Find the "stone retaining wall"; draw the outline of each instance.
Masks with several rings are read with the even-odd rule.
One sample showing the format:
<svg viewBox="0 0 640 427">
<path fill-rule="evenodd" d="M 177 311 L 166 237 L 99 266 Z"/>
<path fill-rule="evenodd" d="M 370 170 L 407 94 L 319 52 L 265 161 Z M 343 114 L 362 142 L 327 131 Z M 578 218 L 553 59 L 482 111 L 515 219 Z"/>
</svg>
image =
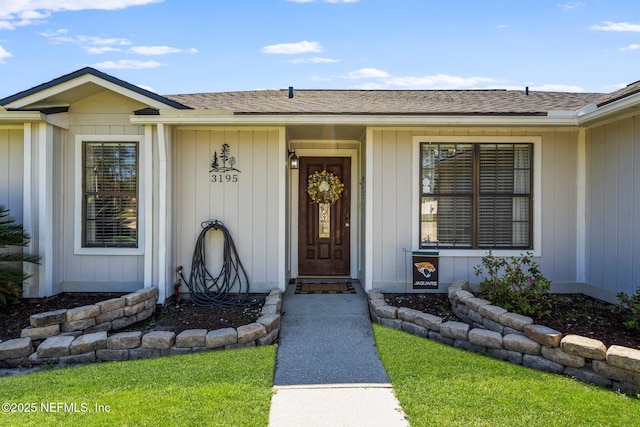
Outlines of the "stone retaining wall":
<svg viewBox="0 0 640 427">
<path fill-rule="evenodd" d="M 0 367 L 10 367 L 28 366 L 50 363 L 72 364 L 93 362 L 130 360 L 213 350 L 269 345 L 277 340 L 280 328 L 280 314 L 282 306 L 282 292 L 274 288 L 266 298 L 257 322 L 235 328 L 226 328 L 208 331 L 204 329 L 186 330 L 178 334 L 169 331 L 135 332 L 122 332 L 108 335 L 108 331 L 122 328 L 149 317 L 154 312 L 158 293 L 156 288 L 147 288 L 131 294 L 83 307 L 38 314 L 30 317 L 31 327 L 23 329 L 21 338 L 0 342 Z"/>
<path fill-rule="evenodd" d="M 409 308 L 398 308 L 387 304 L 382 293 L 378 290 L 369 291 L 369 307 L 372 320 L 385 326 L 404 331 L 423 337 L 439 341 L 455 347 L 480 353 L 535 369 L 569 376 L 584 382 L 625 392 L 636 392 L 640 390 L 640 350 L 614 345 L 607 349 L 601 341 L 576 335 L 568 335 L 563 337 L 562 333 L 541 325 L 535 325 L 529 317 L 510 312 L 483 299 L 475 297 L 466 281 L 456 281 L 447 291 L 454 314 L 463 321 L 444 321 L 440 317 Z"/>
</svg>

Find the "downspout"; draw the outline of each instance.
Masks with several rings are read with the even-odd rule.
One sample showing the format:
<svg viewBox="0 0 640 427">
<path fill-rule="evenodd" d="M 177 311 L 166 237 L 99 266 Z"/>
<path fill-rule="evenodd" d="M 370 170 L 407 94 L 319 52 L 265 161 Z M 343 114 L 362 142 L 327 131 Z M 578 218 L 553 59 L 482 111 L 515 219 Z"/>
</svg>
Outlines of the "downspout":
<svg viewBox="0 0 640 427">
<path fill-rule="evenodd" d="M 144 221 L 142 222 L 144 230 L 144 288 L 150 288 L 153 284 L 153 189 L 153 134 L 151 125 L 145 125 L 142 155 L 142 162 L 144 166 L 143 181 L 142 189 L 144 204 Z"/>
<path fill-rule="evenodd" d="M 373 223 L 372 219 L 373 215 L 373 141 L 373 131 L 367 127 L 366 134 L 365 157 L 365 218 L 364 267 L 365 274 L 364 281 L 365 293 L 373 289 Z"/>
<path fill-rule="evenodd" d="M 163 123 L 157 124 L 158 142 L 159 172 L 158 217 L 158 286 L 159 294 L 158 303 L 163 303 L 166 298 L 167 276 L 167 154 L 166 150 L 167 146 L 165 138 L 165 127 Z"/>
<path fill-rule="evenodd" d="M 576 168 L 576 240 L 576 283 L 586 283 L 586 267 L 587 263 L 586 254 L 586 182 L 587 178 L 586 169 L 586 132 L 584 128 L 580 128 L 578 132 L 576 157 L 577 161 Z"/>
<path fill-rule="evenodd" d="M 39 273 L 38 277 L 39 285 L 39 297 L 45 297 L 52 296 L 54 292 L 53 287 L 53 174 L 53 137 L 50 125 L 46 123 L 39 123 L 37 137 L 38 155 L 37 160 L 39 169 L 37 173 L 38 191 L 37 197 L 38 201 L 37 214 L 37 239 L 38 253 L 42 258 L 39 268 Z"/>
<path fill-rule="evenodd" d="M 31 238 L 28 247 L 30 254 L 37 254 L 34 238 L 34 227 L 35 221 L 33 209 L 33 163 L 32 123 L 28 122 L 23 124 L 23 215 L 22 222 L 24 230 Z M 24 297 L 30 297 L 39 296 L 33 280 L 29 280 L 30 287 L 23 286 L 23 293 Z M 33 276 L 37 275 L 37 267 L 30 263 L 24 263 L 23 267 L 26 274 Z M 36 276 L 32 279 L 38 280 Z"/>
</svg>

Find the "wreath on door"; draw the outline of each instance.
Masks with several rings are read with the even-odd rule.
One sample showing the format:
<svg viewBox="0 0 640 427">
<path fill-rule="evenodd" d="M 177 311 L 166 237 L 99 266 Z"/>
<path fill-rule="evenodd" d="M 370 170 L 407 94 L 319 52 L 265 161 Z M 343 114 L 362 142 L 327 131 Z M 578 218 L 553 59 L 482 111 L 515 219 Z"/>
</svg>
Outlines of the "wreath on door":
<svg viewBox="0 0 640 427">
<path fill-rule="evenodd" d="M 307 192 L 314 203 L 331 204 L 335 203 L 340 197 L 344 187 L 344 185 L 337 176 L 332 173 L 322 170 L 324 171 L 312 173 L 308 178 L 308 183 Z"/>
</svg>

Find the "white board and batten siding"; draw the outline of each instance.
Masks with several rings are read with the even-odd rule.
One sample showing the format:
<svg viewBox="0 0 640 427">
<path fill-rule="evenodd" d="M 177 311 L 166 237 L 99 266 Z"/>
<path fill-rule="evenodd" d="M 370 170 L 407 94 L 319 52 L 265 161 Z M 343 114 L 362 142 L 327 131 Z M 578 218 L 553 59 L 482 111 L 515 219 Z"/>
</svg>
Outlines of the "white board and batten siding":
<svg viewBox="0 0 640 427">
<path fill-rule="evenodd" d="M 60 180 L 63 197 L 60 210 L 60 226 L 56 228 L 55 240 L 61 242 L 62 260 L 61 271 L 56 284 L 58 291 L 106 292 L 111 291 L 133 291 L 144 287 L 144 255 L 140 249 L 139 254 L 118 255 L 118 249 L 113 250 L 108 254 L 103 254 L 98 251 L 78 250 L 78 224 L 81 220 L 77 204 L 78 192 L 77 182 L 82 182 L 82 174 L 78 141 L 85 136 L 98 140 L 103 136 L 106 141 L 111 136 L 124 137 L 131 136 L 132 141 L 137 141 L 144 133 L 144 126 L 130 124 L 129 116 L 136 110 L 146 106 L 112 92 L 105 91 L 71 105 L 69 112 L 69 129 L 61 140 L 56 142 L 56 152 L 60 152 L 55 171 Z M 144 183 L 145 169 L 142 159 L 153 154 L 144 152 L 146 146 L 142 141 L 139 145 L 139 188 L 141 193 L 139 199 L 139 245 L 142 249 L 144 242 L 141 232 L 144 222 Z"/>
<path fill-rule="evenodd" d="M 495 136 L 497 142 L 508 142 L 510 137 L 518 138 L 517 143 L 529 138 L 541 147 L 533 149 L 540 157 L 539 170 L 535 170 L 534 182 L 541 186 L 539 206 L 534 214 L 541 216 L 538 220 L 538 247 L 534 248 L 539 255 L 538 259 L 545 275 L 552 281 L 576 284 L 576 229 L 575 224 L 577 130 L 538 130 L 502 128 L 414 128 L 410 129 L 373 129 L 366 144 L 371 144 L 367 161 L 372 163 L 372 176 L 367 179 L 371 181 L 369 189 L 372 199 L 371 217 L 373 231 L 369 248 L 372 252 L 370 271 L 372 287 L 391 292 L 412 292 L 410 263 L 411 251 L 419 249 L 416 238 L 418 215 L 413 209 L 418 209 L 419 187 L 416 181 L 419 151 L 416 147 L 422 139 L 436 141 L 440 136 L 448 139 L 459 137 L 471 143 L 476 136 L 484 142 Z M 441 253 L 439 267 L 440 292 L 444 292 L 451 282 L 462 279 L 476 284 L 480 280 L 473 271 L 474 266 L 479 264 L 485 251 L 465 251 L 464 255 L 456 256 L 455 251 L 449 250 L 446 256 Z M 514 251 L 515 256 L 523 251 Z"/>
<path fill-rule="evenodd" d="M 23 176 L 24 172 L 23 165 L 24 154 L 23 145 L 23 137 L 24 133 L 22 127 L 12 126 L 0 126 L 0 204 L 10 209 L 10 215 L 15 218 L 18 222 L 23 223 L 23 184 L 24 180 Z"/>
<path fill-rule="evenodd" d="M 285 160 L 284 141 L 284 130 L 276 128 L 260 129 L 228 129 L 180 127 L 174 131 L 173 140 L 173 243 L 173 261 L 176 267 L 182 264 L 186 278 L 190 280 L 191 263 L 195 245 L 203 222 L 221 220 L 229 231 L 237 249 L 240 261 L 248 275 L 251 292 L 265 292 L 272 288 L 281 286 L 283 281 L 284 255 L 283 244 L 285 237 L 283 217 L 284 177 Z M 223 260 L 223 236 L 221 231 L 211 230 L 206 234 L 207 267 L 214 277 L 219 274 Z M 212 172 L 212 160 L 215 152 L 222 167 L 221 151 L 223 144 L 229 144 L 229 155 L 235 158 L 234 168 L 239 171 Z"/>
<path fill-rule="evenodd" d="M 640 210 L 640 114 L 601 125 L 586 130 L 586 164 L 587 171 L 586 194 L 586 281 L 597 287 L 607 290 L 614 294 L 621 292 L 632 294 L 640 287 Z"/>
</svg>

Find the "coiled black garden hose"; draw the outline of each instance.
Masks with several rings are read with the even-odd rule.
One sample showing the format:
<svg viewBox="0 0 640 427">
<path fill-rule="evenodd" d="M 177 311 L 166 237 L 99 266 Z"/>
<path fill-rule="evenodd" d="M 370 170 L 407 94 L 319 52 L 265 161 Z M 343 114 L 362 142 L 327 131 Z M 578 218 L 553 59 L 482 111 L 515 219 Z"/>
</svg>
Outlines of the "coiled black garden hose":
<svg viewBox="0 0 640 427">
<path fill-rule="evenodd" d="M 228 230 L 220 220 L 210 220 L 202 223 L 202 230 L 197 239 L 192 258 L 190 281 L 187 281 L 182 272 L 182 267 L 178 267 L 178 273 L 189 289 L 191 301 L 197 306 L 245 306 L 255 304 L 252 300 L 247 301 L 249 293 L 249 280 L 238 256 L 234 242 Z M 219 275 L 214 278 L 205 266 L 206 256 L 206 233 L 212 229 L 223 232 L 224 238 L 223 264 Z"/>
</svg>

